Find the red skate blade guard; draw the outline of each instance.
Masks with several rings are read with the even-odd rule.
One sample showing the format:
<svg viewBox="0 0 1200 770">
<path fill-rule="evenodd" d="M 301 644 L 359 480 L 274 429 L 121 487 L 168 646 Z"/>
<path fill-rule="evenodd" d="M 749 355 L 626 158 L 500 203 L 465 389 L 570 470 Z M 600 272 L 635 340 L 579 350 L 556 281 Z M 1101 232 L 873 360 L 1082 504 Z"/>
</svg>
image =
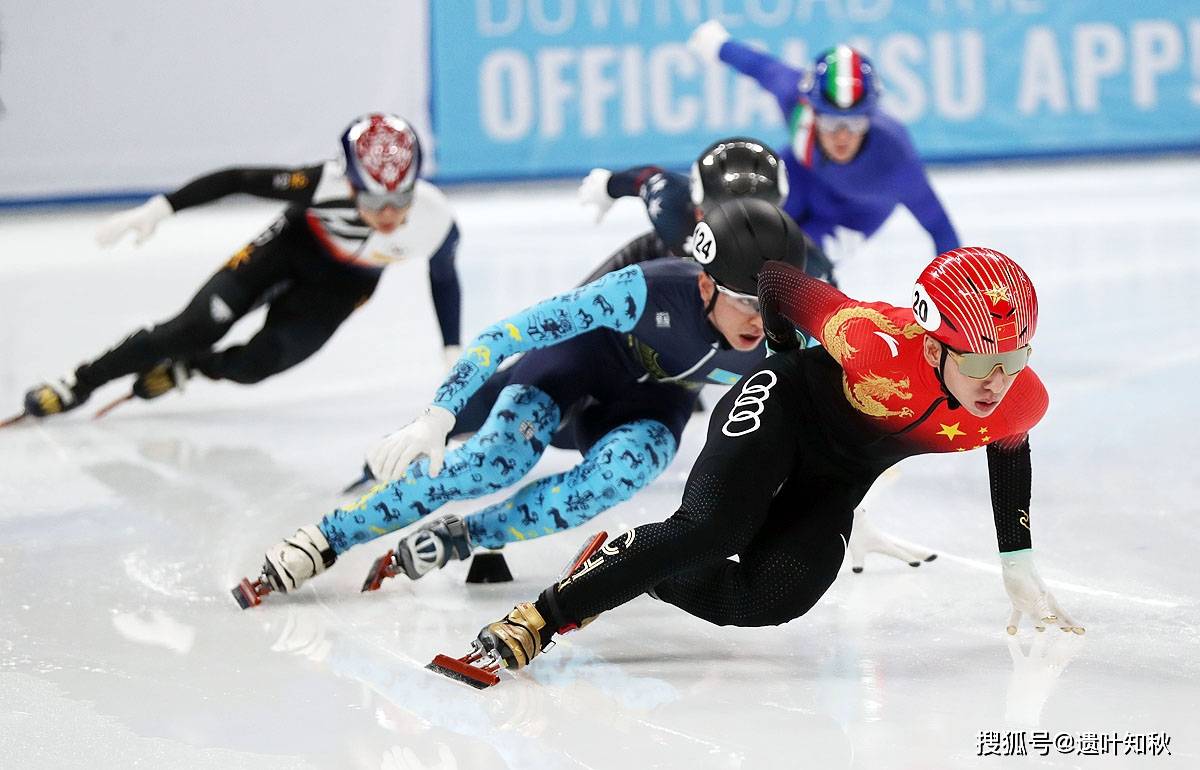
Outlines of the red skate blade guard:
<svg viewBox="0 0 1200 770">
<path fill-rule="evenodd" d="M 394 554 L 394 550 L 390 550 L 383 555 L 375 560 L 363 584 L 360 592 L 365 592 L 378 590 L 385 579 L 395 576 L 396 573 L 391 569 L 391 565 Z"/>
<path fill-rule="evenodd" d="M 438 654 L 426 668 L 447 677 L 471 686 L 477 689 L 485 689 L 499 683 L 500 678 L 494 673 L 466 663 L 443 654 Z"/>
<path fill-rule="evenodd" d="M 231 590 L 232 595 L 243 610 L 261 604 L 261 599 L 254 587 L 247 578 L 243 578 L 239 584 Z"/>
</svg>

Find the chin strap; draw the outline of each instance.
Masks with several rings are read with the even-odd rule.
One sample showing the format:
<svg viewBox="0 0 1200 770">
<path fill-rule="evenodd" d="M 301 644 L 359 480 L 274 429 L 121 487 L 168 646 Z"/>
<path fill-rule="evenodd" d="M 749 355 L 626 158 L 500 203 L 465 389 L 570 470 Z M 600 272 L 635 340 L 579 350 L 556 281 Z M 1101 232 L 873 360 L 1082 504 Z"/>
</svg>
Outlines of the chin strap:
<svg viewBox="0 0 1200 770">
<path fill-rule="evenodd" d="M 712 294 L 703 311 L 710 327 L 719 341 L 719 345 L 722 350 L 728 350 L 733 347 L 712 321 L 711 314 L 717 302 L 719 293 L 715 286 L 715 280 Z"/>
<path fill-rule="evenodd" d="M 951 410 L 959 408 L 961 404 L 957 399 L 949 390 L 945 383 L 943 372 L 948 356 L 948 350 L 945 344 L 939 342 L 941 349 L 940 360 L 938 365 L 935 370 L 937 378 L 941 387 L 947 398 L 947 408 Z"/>
</svg>

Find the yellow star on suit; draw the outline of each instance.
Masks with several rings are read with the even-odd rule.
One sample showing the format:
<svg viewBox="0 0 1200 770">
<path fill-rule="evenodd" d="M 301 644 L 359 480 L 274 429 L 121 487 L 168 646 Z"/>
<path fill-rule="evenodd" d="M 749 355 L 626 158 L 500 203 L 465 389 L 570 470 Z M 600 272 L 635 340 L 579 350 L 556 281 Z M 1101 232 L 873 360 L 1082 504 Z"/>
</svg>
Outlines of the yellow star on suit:
<svg viewBox="0 0 1200 770">
<path fill-rule="evenodd" d="M 956 436 L 964 436 L 967 434 L 960 430 L 960 422 L 956 422 L 956 423 L 949 425 L 939 423 L 941 426 L 942 430 L 938 431 L 936 435 L 942 435 L 946 436 L 948 440 L 952 442 Z"/>
</svg>

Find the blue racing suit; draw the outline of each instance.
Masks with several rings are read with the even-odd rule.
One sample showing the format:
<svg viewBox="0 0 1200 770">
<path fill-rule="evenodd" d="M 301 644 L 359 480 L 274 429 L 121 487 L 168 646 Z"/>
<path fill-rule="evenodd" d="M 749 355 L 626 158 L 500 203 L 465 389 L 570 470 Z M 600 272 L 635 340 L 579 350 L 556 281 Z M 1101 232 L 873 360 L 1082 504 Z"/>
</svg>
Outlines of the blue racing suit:
<svg viewBox="0 0 1200 770">
<path fill-rule="evenodd" d="M 815 137 L 814 114 L 801 89 L 806 72 L 787 65 L 761 51 L 729 39 L 720 47 L 719 58 L 745 75 L 750 76 L 774 96 L 790 128 L 793 143 L 781 152 L 789 177 L 789 195 L 783 207 L 819 246 L 839 225 L 868 237 L 878 230 L 898 204 L 904 204 L 933 239 L 937 254 L 959 247 L 959 237 L 941 203 L 929 183 L 921 161 L 904 126 L 882 111 L 872 114 L 870 128 L 857 155 L 844 165 L 829 160 L 821 151 Z"/>
<path fill-rule="evenodd" d="M 544 301 L 489 326 L 472 341 L 435 394 L 433 403 L 458 415 L 507 357 L 524 354 L 506 373 L 507 381 L 482 425 L 464 444 L 447 453 L 443 472 L 430 479 L 427 457 L 412 463 L 404 479 L 374 487 L 358 501 L 325 517 L 318 525 L 336 553 L 413 523 L 448 501 L 479 497 L 514 484 L 533 467 L 557 430 L 569 420 L 583 461 L 572 469 L 528 484 L 508 499 L 465 517 L 473 545 L 494 548 L 576 526 L 626 499 L 658 476 L 672 460 L 702 383 L 733 384 L 765 357 L 763 345 L 750 352 L 733 351 L 709 322 L 697 283 L 701 268 L 691 260 L 659 259 L 615 271 L 583 286 Z"/>
</svg>

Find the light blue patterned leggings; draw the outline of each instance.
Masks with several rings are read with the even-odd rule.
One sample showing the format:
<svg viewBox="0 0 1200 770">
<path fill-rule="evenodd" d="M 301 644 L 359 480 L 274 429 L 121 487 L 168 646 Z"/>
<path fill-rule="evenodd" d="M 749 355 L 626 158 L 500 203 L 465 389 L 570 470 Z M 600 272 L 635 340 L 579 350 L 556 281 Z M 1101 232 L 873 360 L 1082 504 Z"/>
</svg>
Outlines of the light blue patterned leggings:
<svg viewBox="0 0 1200 770">
<path fill-rule="evenodd" d="M 437 478 L 429 478 L 427 457 L 410 464 L 406 478 L 374 487 L 355 503 L 326 515 L 318 525 L 337 554 L 406 526 L 452 500 L 477 498 L 515 484 L 535 465 L 561 421 L 560 409 L 548 395 L 531 385 L 511 385 L 502 390 L 485 424 L 463 445 L 447 453 L 444 468 Z M 599 439 L 573 469 L 529 483 L 508 499 L 465 517 L 474 546 L 498 548 L 508 542 L 535 538 L 579 525 L 626 499 L 655 479 L 673 459 L 678 444 L 668 428 L 657 420 L 641 419 L 620 425 Z"/>
</svg>

